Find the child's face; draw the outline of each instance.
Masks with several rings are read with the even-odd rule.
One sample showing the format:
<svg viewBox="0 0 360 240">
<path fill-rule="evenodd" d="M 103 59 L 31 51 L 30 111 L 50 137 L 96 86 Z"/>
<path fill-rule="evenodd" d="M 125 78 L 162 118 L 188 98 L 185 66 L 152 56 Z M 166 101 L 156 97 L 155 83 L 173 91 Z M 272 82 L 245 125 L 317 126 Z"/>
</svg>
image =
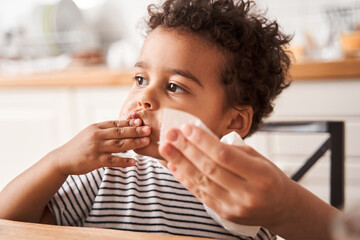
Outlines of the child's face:
<svg viewBox="0 0 360 240">
<path fill-rule="evenodd" d="M 151 156 L 157 158 L 161 158 L 158 152 L 158 144 L 163 108 L 172 108 L 188 112 L 196 116 L 204 122 L 214 133 L 220 137 L 226 133 L 227 126 L 230 122 L 230 117 L 229 112 L 223 113 L 224 93 L 224 88 L 221 83 L 219 77 L 219 70 L 224 56 L 213 47 L 207 43 L 206 44 L 199 38 L 190 33 L 180 32 L 173 30 L 166 30 L 158 27 L 150 33 L 145 41 L 140 54 L 139 60 L 135 66 L 135 80 L 128 97 L 123 106 L 120 115 L 121 119 L 141 118 L 144 124 L 151 127 L 150 144 L 143 148 L 134 150 L 139 154 Z"/>
</svg>

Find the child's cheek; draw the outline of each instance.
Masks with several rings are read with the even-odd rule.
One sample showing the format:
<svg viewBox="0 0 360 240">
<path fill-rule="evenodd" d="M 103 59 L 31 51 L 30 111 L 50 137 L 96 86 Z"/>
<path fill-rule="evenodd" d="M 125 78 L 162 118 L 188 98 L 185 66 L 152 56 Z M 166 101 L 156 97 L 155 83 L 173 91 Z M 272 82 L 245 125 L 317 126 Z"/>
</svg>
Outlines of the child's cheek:
<svg viewBox="0 0 360 240">
<path fill-rule="evenodd" d="M 135 109 L 137 105 L 135 100 L 132 100 L 125 102 L 122 107 L 120 111 L 119 118 L 119 120 L 126 119 L 128 118 L 128 114 L 129 115 L 131 111 Z"/>
</svg>

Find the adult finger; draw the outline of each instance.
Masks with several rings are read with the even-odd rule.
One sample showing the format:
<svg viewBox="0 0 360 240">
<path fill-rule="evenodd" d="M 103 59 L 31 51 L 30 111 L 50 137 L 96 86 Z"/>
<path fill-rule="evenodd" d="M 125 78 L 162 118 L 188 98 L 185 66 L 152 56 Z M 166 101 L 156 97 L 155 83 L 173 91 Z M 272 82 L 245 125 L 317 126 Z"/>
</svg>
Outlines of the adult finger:
<svg viewBox="0 0 360 240">
<path fill-rule="evenodd" d="M 222 167 L 232 172 L 245 178 L 250 174 L 260 174 L 264 161 L 259 158 L 260 154 L 250 147 L 246 145 L 238 146 L 233 146 L 221 143 L 216 137 L 212 136 L 203 130 L 191 124 L 187 124 L 182 127 L 181 131 L 189 142 L 193 143 L 198 149 L 209 157 Z"/>
<path fill-rule="evenodd" d="M 218 208 L 222 206 L 222 202 L 226 201 L 229 195 L 229 192 L 206 176 L 193 165 L 183 154 L 170 143 L 164 143 L 159 146 L 159 152 L 165 159 L 169 161 L 168 165 L 170 170 L 175 178 L 186 188 L 194 194 L 199 200 L 207 205 L 212 208 L 216 206 Z M 218 196 L 222 196 L 220 203 Z"/>
<path fill-rule="evenodd" d="M 149 144 L 150 141 L 149 137 L 142 137 L 140 138 L 134 138 L 120 139 L 104 140 L 99 147 L 99 151 L 101 152 L 110 153 L 116 153 L 130 150 L 138 148 L 144 147 Z"/>
<path fill-rule="evenodd" d="M 137 127 L 115 127 L 104 129 L 99 133 L 99 137 L 103 139 L 109 139 L 128 138 L 137 138 L 146 136 L 150 135 L 152 129 L 148 126 L 139 126 Z"/>
<path fill-rule="evenodd" d="M 137 161 L 131 158 L 124 158 L 112 155 L 113 154 L 101 154 L 99 158 L 99 167 L 130 167 L 135 165 L 136 162 Z"/>
<path fill-rule="evenodd" d="M 204 181 L 208 181 L 208 179 L 228 190 L 233 191 L 234 184 L 237 184 L 237 191 L 245 190 L 246 186 L 246 180 L 240 175 L 235 174 L 227 169 L 223 167 L 199 149 L 192 143 L 185 138 L 179 130 L 175 129 L 171 129 L 165 134 L 165 139 L 170 141 L 173 146 L 180 151 L 183 156 L 191 162 L 191 164 L 202 174 L 193 173 L 193 178 L 198 179 L 197 183 L 200 184 Z M 174 160 L 174 164 L 180 165 L 184 165 L 183 161 L 179 162 L 179 163 Z M 229 145 L 224 147 L 230 147 Z"/>
</svg>

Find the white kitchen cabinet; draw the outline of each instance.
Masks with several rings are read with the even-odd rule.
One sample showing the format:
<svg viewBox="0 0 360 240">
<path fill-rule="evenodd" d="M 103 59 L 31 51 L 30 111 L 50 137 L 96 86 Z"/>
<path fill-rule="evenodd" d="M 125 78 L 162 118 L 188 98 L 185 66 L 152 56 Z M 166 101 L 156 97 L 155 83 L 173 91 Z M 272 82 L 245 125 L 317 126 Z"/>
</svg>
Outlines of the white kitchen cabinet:
<svg viewBox="0 0 360 240">
<path fill-rule="evenodd" d="M 294 81 L 291 86 L 283 92 L 275 102 L 275 109 L 273 114 L 267 121 L 329 120 L 345 122 L 345 209 L 360 200 L 360 153 L 360 80 L 346 80 L 326 81 L 322 80 L 320 81 Z M 248 139 L 247 143 L 253 146 L 264 155 L 273 161 L 289 175 L 290 175 L 324 142 L 328 135 L 324 133 L 318 134 L 258 133 Z M 300 183 L 327 202 L 329 201 L 329 153 L 326 153 L 304 177 Z"/>
<path fill-rule="evenodd" d="M 0 89 L 0 190 L 20 172 L 25 170 L 52 149 L 65 141 L 70 135 L 73 125 L 73 117 L 71 114 L 71 93 L 65 88 L 53 88 L 23 89 L 16 88 L 12 89 Z"/>
<path fill-rule="evenodd" d="M 0 89 L 0 191 L 12 179 L 20 173 L 40 159 L 50 151 L 60 146 L 69 140 L 82 129 L 92 123 L 109 120 L 117 119 L 120 108 L 127 95 L 129 87 L 118 87 L 96 87 L 50 88 L 46 87 L 32 88 L 12 88 Z"/>
</svg>

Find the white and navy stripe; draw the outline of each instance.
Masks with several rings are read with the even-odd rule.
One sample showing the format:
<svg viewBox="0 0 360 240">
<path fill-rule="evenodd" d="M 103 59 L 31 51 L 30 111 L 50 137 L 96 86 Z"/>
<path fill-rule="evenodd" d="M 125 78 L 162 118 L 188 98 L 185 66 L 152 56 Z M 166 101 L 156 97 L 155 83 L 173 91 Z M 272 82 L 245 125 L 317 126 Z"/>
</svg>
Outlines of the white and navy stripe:
<svg viewBox="0 0 360 240">
<path fill-rule="evenodd" d="M 229 239 L 276 239 L 276 237 L 267 230 L 261 228 L 259 232 L 255 238 L 243 238 L 233 235 L 216 223 L 207 213 L 202 203 L 198 200 L 173 177 L 169 171 L 153 158 L 135 155 L 137 162 L 134 167 L 126 168 L 102 168 L 84 175 L 70 176 L 50 201 L 49 206 L 58 224 L 61 225 L 97 227 L 133 231 L 202 237 Z"/>
</svg>

